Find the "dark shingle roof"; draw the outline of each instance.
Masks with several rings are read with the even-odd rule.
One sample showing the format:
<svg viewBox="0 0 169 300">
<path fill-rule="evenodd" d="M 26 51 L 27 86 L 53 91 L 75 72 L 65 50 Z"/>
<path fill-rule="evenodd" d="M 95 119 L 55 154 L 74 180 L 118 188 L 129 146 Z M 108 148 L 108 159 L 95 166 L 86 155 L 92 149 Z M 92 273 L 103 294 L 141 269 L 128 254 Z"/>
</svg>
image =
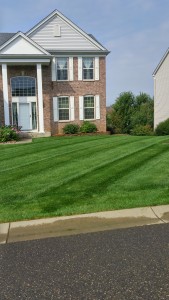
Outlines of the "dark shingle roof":
<svg viewBox="0 0 169 300">
<path fill-rule="evenodd" d="M 2 45 L 14 35 L 16 34 L 14 33 L 0 33 L 0 47 Z"/>
<path fill-rule="evenodd" d="M 106 49 L 108 51 L 95 37 L 95 36 L 92 35 L 94 34 L 89 34 L 87 35 L 91 38 L 96 42 Z"/>
</svg>

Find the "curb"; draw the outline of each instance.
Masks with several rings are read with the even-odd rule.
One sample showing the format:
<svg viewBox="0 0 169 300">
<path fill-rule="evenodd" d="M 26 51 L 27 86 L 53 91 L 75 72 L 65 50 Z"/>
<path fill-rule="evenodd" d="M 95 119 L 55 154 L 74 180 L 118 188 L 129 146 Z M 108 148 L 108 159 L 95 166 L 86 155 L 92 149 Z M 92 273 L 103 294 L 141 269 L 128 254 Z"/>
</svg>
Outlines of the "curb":
<svg viewBox="0 0 169 300">
<path fill-rule="evenodd" d="M 4 244 L 14 242 L 38 239 L 60 236 L 65 236 L 83 233 L 85 233 L 124 228 L 147 225 L 169 223 L 169 205 L 163 205 L 161 206 L 145 207 L 128 209 L 112 211 L 101 212 L 86 214 L 42 219 L 35 220 L 4 223 L 0 224 L 0 244 Z"/>
</svg>

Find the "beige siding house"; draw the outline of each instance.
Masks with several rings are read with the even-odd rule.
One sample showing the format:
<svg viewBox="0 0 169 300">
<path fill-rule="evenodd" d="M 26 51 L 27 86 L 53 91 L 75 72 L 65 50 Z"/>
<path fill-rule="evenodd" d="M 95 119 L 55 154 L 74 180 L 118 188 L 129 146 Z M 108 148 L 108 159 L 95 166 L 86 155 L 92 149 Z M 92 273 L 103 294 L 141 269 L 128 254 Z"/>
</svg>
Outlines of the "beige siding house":
<svg viewBox="0 0 169 300">
<path fill-rule="evenodd" d="M 153 74 L 154 80 L 154 128 L 156 128 L 159 123 L 169 118 L 169 49 L 168 49 L 155 70 Z"/>
<path fill-rule="evenodd" d="M 65 125 L 69 123 L 75 123 L 80 125 L 84 120 L 88 120 L 96 124 L 99 131 L 106 132 L 106 57 L 109 52 L 106 48 L 95 39 L 93 35 L 85 33 L 84 31 L 58 11 L 55 10 L 26 33 L 19 32 L 15 33 L 0 33 L 0 125 L 17 125 L 21 127 L 21 130 L 32 135 L 53 135 L 62 133 Z"/>
</svg>

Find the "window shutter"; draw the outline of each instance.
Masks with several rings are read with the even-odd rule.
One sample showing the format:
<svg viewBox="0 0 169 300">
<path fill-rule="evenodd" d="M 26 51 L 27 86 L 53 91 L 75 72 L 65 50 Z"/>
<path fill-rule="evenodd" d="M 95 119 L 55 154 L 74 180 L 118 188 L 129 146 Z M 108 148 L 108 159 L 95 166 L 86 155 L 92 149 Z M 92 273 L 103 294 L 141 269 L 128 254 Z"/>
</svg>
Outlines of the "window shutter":
<svg viewBox="0 0 169 300">
<path fill-rule="evenodd" d="M 96 111 L 95 109 L 96 113 L 96 119 L 100 119 L 100 97 L 101 96 L 97 95 L 95 97 L 95 105 L 96 109 L 95 107 Z"/>
<path fill-rule="evenodd" d="M 82 80 L 82 57 L 78 57 L 78 80 Z"/>
<path fill-rule="evenodd" d="M 51 66 L 52 72 L 52 81 L 56 81 L 56 59 L 57 58 L 53 57 Z"/>
<path fill-rule="evenodd" d="M 83 96 L 79 96 L 79 120 L 83 120 L 84 118 L 84 107 L 83 100 Z"/>
<path fill-rule="evenodd" d="M 73 76 L 74 78 L 73 74 L 74 76 L 73 71 L 73 57 L 69 57 L 69 80 L 72 81 L 73 81 Z"/>
<path fill-rule="evenodd" d="M 74 96 L 70 96 L 70 120 L 73 121 L 75 119 L 74 114 Z"/>
<path fill-rule="evenodd" d="M 95 80 L 99 80 L 99 57 L 95 57 Z"/>
<path fill-rule="evenodd" d="M 53 97 L 53 115 L 55 123 L 57 121 L 58 121 L 59 118 L 58 113 L 58 98 L 57 97 Z"/>
</svg>

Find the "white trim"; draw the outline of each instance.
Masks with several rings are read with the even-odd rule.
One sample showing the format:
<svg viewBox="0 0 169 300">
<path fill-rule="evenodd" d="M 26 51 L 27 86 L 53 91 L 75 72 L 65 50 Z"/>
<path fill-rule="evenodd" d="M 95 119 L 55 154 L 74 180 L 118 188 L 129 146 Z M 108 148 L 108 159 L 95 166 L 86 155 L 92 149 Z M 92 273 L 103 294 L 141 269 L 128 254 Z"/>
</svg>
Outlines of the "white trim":
<svg viewBox="0 0 169 300">
<path fill-rule="evenodd" d="M 3 89 L 3 93 L 4 107 L 4 111 L 5 125 L 10 125 L 9 112 L 9 106 L 8 89 L 8 85 L 7 70 L 7 66 L 6 64 L 2 64 L 2 77 Z"/>
<path fill-rule="evenodd" d="M 28 36 L 30 35 L 45 23 L 51 19 L 55 16 L 57 16 L 57 15 L 73 28 L 75 30 L 88 40 L 92 45 L 94 45 L 101 50 L 105 51 L 106 49 L 104 47 L 94 40 L 86 33 L 71 21 L 59 12 L 59 11 L 56 10 L 53 12 L 36 25 L 30 30 L 25 34 Z"/>
<path fill-rule="evenodd" d="M 83 96 L 79 96 L 79 120 L 84 120 L 84 97 Z"/>
<path fill-rule="evenodd" d="M 74 121 L 75 117 L 74 112 L 74 96 L 70 96 L 69 99 L 69 103 L 70 117 L 70 121 Z"/>
<path fill-rule="evenodd" d="M 21 63 L 27 64 L 34 63 L 41 63 L 48 64 L 50 63 L 50 59 L 43 59 L 39 58 L 35 59 L 29 58 L 25 59 L 27 58 L 20 59 L 22 58 L 15 59 L 17 58 L 13 59 L 14 58 L 10 59 L 4 58 L 2 59 L 0 59 L 0 64 L 7 63 L 7 64 L 14 63 L 20 64 Z"/>
<path fill-rule="evenodd" d="M 78 80 L 80 80 L 81 82 L 82 78 L 82 57 L 78 57 Z"/>
<path fill-rule="evenodd" d="M 19 36 L 26 40 L 29 43 L 36 48 L 42 52 L 42 54 L 50 55 L 51 57 L 51 54 L 42 48 L 42 47 L 32 40 L 27 36 L 22 33 L 23 32 L 19 32 L 17 33 L 11 38 L 0 47 L 0 51 L 10 44 L 12 42 L 18 38 Z"/>
<path fill-rule="evenodd" d="M 43 105 L 43 101 L 42 84 L 42 71 L 41 64 L 37 64 L 37 80 L 38 96 L 38 101 L 39 117 L 39 131 L 40 133 L 44 133 L 44 118 Z"/>
<path fill-rule="evenodd" d="M 69 57 L 69 62 L 68 66 L 69 74 L 68 79 L 69 77 L 69 81 L 73 81 L 74 79 L 74 74 L 73 61 L 73 57 Z"/>
</svg>

